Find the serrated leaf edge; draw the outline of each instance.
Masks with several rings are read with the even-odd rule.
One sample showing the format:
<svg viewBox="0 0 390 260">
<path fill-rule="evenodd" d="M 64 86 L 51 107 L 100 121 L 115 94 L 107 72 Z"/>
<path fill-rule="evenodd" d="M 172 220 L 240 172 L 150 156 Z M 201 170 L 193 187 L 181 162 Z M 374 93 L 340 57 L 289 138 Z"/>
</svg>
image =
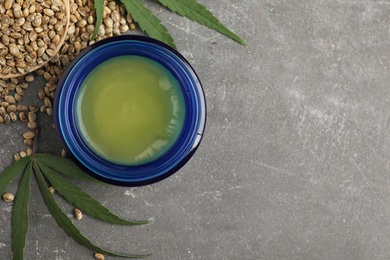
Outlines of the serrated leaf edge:
<svg viewBox="0 0 390 260">
<path fill-rule="evenodd" d="M 72 161 L 68 159 L 53 155 L 47 154 L 35 154 L 34 156 L 34 160 L 42 164 L 44 164 L 51 168 L 54 171 L 65 176 L 77 178 L 77 179 L 87 181 L 92 181 L 100 184 L 107 185 L 107 184 L 100 181 L 99 180 L 92 177 L 88 174 L 82 170 Z M 63 168 L 58 168 L 61 167 Z"/>
<path fill-rule="evenodd" d="M 31 160 L 26 167 L 22 177 L 19 183 L 18 191 L 16 195 L 12 211 L 11 224 L 11 234 L 12 242 L 11 246 L 14 260 L 24 260 L 24 252 L 26 241 L 26 237 L 28 232 L 29 218 L 29 211 L 28 209 L 30 193 L 30 182 L 32 173 L 31 168 Z"/>
<path fill-rule="evenodd" d="M 150 11 L 141 1 L 137 0 L 120 0 L 125 6 L 127 12 L 131 14 L 133 19 L 137 22 L 141 29 L 147 33 L 151 37 L 161 41 L 165 43 L 175 49 L 177 49 L 173 38 L 169 33 L 168 29 L 162 24 L 161 20 Z M 155 34 L 148 29 L 149 26 L 155 29 L 159 34 Z M 146 12 L 148 16 L 144 16 Z"/>
<path fill-rule="evenodd" d="M 44 177 L 38 165 L 34 161 L 33 165 L 35 176 L 44 201 L 51 214 L 59 226 L 76 242 L 85 247 L 93 251 L 102 253 L 110 256 L 114 256 L 124 258 L 143 258 L 148 255 L 129 255 L 117 254 L 101 248 L 93 244 L 84 236 L 83 236 L 79 230 L 68 217 L 58 205 L 55 200 L 53 194 L 49 190 L 45 183 Z"/>
<path fill-rule="evenodd" d="M 30 156 L 26 156 L 15 162 L 0 174 L 0 194 L 4 193 L 8 186 L 18 175 L 22 173 L 29 162 L 30 162 L 31 158 Z"/>
<path fill-rule="evenodd" d="M 148 224 L 148 221 L 127 221 L 112 213 L 105 207 L 99 202 L 94 199 L 88 194 L 81 190 L 81 189 L 64 178 L 62 176 L 53 174 L 47 166 L 43 164 L 39 164 L 40 169 L 44 175 L 55 188 L 58 193 L 68 201 L 88 215 L 103 221 L 114 224 L 127 225 L 133 226 L 136 225 Z"/>
<path fill-rule="evenodd" d="M 168 9 L 178 14 L 187 18 L 192 21 L 196 22 L 220 33 L 243 45 L 246 45 L 245 41 L 226 27 L 216 16 L 203 5 L 199 3 L 195 0 L 179 1 L 175 0 L 157 0 Z M 198 6 L 202 11 L 201 12 L 186 5 L 186 4 L 190 4 Z M 200 20 L 195 17 L 197 16 L 191 16 L 190 13 L 194 13 L 203 18 L 205 20 Z M 179 11 L 175 6 L 175 5 L 180 7 Z M 186 11 L 182 8 L 189 9 Z M 205 23 L 206 20 L 209 23 Z"/>
<path fill-rule="evenodd" d="M 94 0 L 94 5 L 96 14 L 96 18 L 94 30 L 92 37 L 91 35 L 91 40 L 95 39 L 98 33 L 100 25 L 102 24 L 104 9 L 104 0 Z"/>
</svg>

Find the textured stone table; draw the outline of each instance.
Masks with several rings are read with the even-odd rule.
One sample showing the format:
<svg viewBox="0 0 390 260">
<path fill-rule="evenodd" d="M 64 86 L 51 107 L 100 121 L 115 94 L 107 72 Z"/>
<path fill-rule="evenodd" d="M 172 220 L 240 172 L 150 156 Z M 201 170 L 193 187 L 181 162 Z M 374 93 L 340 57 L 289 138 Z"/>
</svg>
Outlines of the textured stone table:
<svg viewBox="0 0 390 260">
<path fill-rule="evenodd" d="M 248 45 L 244 47 L 208 29 L 154 6 L 154 10 L 171 31 L 182 54 L 190 60 L 202 80 L 207 95 L 208 109 L 207 129 L 202 145 L 190 163 L 174 176 L 151 186 L 130 188 L 81 183 L 82 187 L 114 212 L 126 218 L 143 219 L 155 219 L 152 224 L 140 227 L 113 226 L 85 217 L 76 224 L 91 240 L 104 247 L 118 252 L 139 253 L 154 253 L 149 259 L 345 259 L 390 259 L 390 253 L 390 90 L 388 73 L 390 66 L 390 1 L 343 1 L 339 0 L 319 1 L 223 0 L 203 1 L 226 25 L 245 39 Z M 33 198 L 30 205 L 30 227 L 25 259 L 92 259 L 91 252 L 75 243 L 57 226 L 45 207 L 33 181 L 32 190 Z M 14 124 L 10 126 L 0 125 L 0 171 L 12 162 L 12 154 L 23 148 L 20 135 L 24 130 L 24 125 Z M 10 236 L 11 205 L 0 203 L 0 259 L 11 259 Z M 52 118 L 40 116 L 43 128 L 39 150 L 59 154 L 59 142 L 51 128 Z M 72 207 L 62 202 L 65 210 L 71 214 Z M 29 94 L 33 100 L 36 94 L 33 87 Z"/>
</svg>

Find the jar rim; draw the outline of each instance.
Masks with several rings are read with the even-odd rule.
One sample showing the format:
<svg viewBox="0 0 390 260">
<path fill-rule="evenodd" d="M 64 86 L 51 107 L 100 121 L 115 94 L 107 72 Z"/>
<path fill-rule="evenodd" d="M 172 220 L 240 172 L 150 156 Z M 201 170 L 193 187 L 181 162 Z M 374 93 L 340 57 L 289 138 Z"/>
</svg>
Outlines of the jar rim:
<svg viewBox="0 0 390 260">
<path fill-rule="evenodd" d="M 54 102 L 54 111 L 56 128 L 59 136 L 65 147 L 78 164 L 94 177 L 106 182 L 118 185 L 131 186 L 137 186 L 150 184 L 166 178 L 178 170 L 190 159 L 197 148 L 202 138 L 205 126 L 206 116 L 206 108 L 205 97 L 202 85 L 195 71 L 186 59 L 178 52 L 162 42 L 147 37 L 135 35 L 123 35 L 105 39 L 85 49 L 71 62 L 62 75 L 59 81 Z M 103 159 L 90 150 L 83 141 L 77 128 L 74 110 L 77 93 L 83 80 L 93 68 L 110 58 L 123 55 L 138 55 L 155 60 L 169 70 L 178 81 L 185 99 L 186 116 L 182 132 L 172 148 L 162 156 L 151 162 L 139 165 L 120 165 Z"/>
</svg>

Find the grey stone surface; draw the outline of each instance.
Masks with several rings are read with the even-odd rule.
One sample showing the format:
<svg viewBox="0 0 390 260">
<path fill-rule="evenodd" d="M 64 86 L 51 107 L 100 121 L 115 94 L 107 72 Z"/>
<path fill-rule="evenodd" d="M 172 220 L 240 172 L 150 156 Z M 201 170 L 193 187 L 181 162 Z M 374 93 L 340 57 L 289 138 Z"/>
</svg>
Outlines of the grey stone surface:
<svg viewBox="0 0 390 260">
<path fill-rule="evenodd" d="M 345 1 L 339 0 L 319 1 L 227 0 L 203 1 L 226 25 L 245 39 L 248 45 L 244 47 L 212 31 L 166 11 L 157 6 L 152 6 L 172 33 L 182 54 L 191 61 L 202 80 L 207 97 L 208 109 L 207 130 L 201 147 L 187 166 L 170 178 L 151 186 L 130 188 L 81 183 L 82 187 L 114 212 L 126 218 L 155 220 L 152 224 L 140 227 L 112 226 L 86 217 L 76 225 L 92 240 L 103 247 L 119 252 L 138 253 L 153 253 L 150 259 L 390 259 L 390 253 L 390 112 L 390 93 L 388 72 L 390 65 L 390 1 Z M 38 194 L 37 185 L 33 181 L 30 209 L 30 227 L 26 249 L 26 259 L 92 259 L 91 252 L 72 241 L 54 222 Z M 11 164 L 13 153 L 22 149 L 20 135 L 26 126 L 18 124 L 8 126 L 0 125 L 0 170 Z M 10 204 L 0 203 L 0 259 L 11 259 L 10 222 Z M 40 117 L 45 121 L 40 151 L 59 153 L 59 143 L 51 126 L 51 118 Z M 62 202 L 65 209 L 70 215 L 72 207 Z M 32 89 L 31 98 L 24 100 L 33 102 L 35 94 Z M 16 191 L 16 183 L 10 189 Z"/>
</svg>

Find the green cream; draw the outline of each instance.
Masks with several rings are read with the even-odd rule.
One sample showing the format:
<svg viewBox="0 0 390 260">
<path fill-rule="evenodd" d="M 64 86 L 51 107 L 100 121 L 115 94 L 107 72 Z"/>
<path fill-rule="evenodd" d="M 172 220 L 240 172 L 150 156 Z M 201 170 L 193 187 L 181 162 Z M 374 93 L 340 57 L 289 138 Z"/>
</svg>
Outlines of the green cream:
<svg viewBox="0 0 390 260">
<path fill-rule="evenodd" d="M 150 162 L 160 157 L 170 149 L 178 138 L 182 130 L 185 118 L 185 106 L 183 94 L 176 78 L 163 66 L 153 60 L 139 56 L 122 56 L 110 59 L 100 64 L 89 73 L 82 83 L 76 98 L 76 116 L 77 126 L 85 143 L 91 150 L 104 159 L 118 164 L 129 165 L 138 165 Z"/>
</svg>

